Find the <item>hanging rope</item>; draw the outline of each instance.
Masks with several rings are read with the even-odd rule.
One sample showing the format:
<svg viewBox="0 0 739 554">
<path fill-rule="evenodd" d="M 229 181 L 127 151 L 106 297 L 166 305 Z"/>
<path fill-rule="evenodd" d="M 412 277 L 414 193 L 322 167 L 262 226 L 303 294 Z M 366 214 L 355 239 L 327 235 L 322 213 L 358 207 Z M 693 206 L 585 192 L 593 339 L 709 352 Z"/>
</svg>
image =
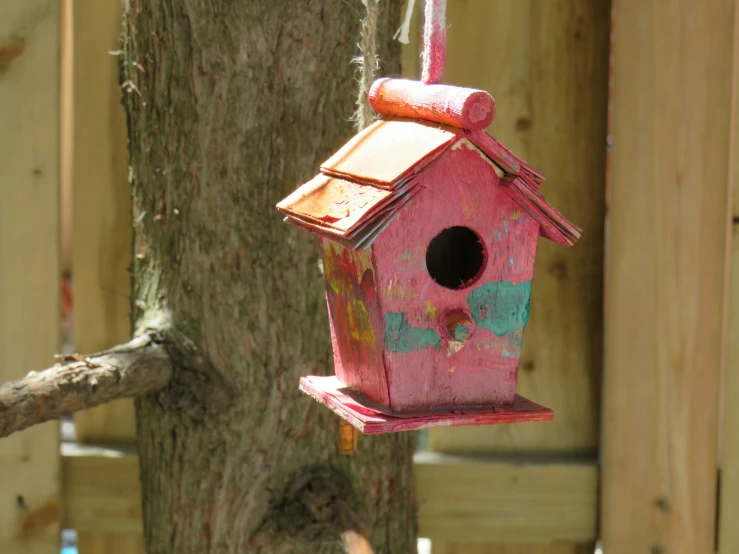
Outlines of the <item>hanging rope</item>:
<svg viewBox="0 0 739 554">
<path fill-rule="evenodd" d="M 368 101 L 369 90 L 373 81 L 379 65 L 377 55 L 376 31 L 379 0 L 361 0 L 366 8 L 366 15 L 362 23 L 360 48 L 361 56 L 353 60 L 359 65 L 360 71 L 359 91 L 356 104 L 357 108 L 354 115 L 356 127 L 360 131 L 372 123 L 374 117 L 374 113 Z"/>
<path fill-rule="evenodd" d="M 424 46 L 422 58 L 422 74 L 421 81 L 425 84 L 431 84 L 440 83 L 443 78 L 446 53 L 446 0 L 426 0 L 425 13 L 424 34 L 423 38 Z"/>
<path fill-rule="evenodd" d="M 361 26 L 360 56 L 353 60 L 359 67 L 360 73 L 358 97 L 356 102 L 357 108 L 353 117 L 358 131 L 362 130 L 373 122 L 375 115 L 368 101 L 369 91 L 379 66 L 377 55 L 377 44 L 376 37 L 379 0 L 362 0 L 367 12 Z M 446 53 L 446 0 L 426 0 L 423 42 L 424 46 L 422 57 L 422 83 L 427 84 L 440 83 L 443 78 Z M 408 0 L 403 23 L 394 36 L 405 45 L 409 42 L 409 33 L 415 0 Z"/>
</svg>

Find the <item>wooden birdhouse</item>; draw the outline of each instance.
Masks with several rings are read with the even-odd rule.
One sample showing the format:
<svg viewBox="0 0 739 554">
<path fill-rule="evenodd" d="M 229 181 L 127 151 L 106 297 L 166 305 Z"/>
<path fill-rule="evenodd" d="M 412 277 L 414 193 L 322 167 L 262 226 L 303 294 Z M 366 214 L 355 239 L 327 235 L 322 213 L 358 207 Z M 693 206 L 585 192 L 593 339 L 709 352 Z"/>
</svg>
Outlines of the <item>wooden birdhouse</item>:
<svg viewBox="0 0 739 554">
<path fill-rule="evenodd" d="M 413 81 L 380 79 L 371 87 L 371 104 L 384 117 L 354 137 L 321 166 L 319 174 L 277 205 L 288 223 L 320 236 L 336 376 L 308 376 L 301 378 L 300 388 L 366 434 L 445 426 L 550 420 L 553 412 L 516 395 L 517 370 L 528 317 L 538 239 L 540 235 L 563 246 L 571 246 L 581 232 L 538 194 L 545 175 L 520 160 L 484 131 L 494 117 L 494 99 L 486 92 L 444 85 L 424 85 Z"/>
</svg>

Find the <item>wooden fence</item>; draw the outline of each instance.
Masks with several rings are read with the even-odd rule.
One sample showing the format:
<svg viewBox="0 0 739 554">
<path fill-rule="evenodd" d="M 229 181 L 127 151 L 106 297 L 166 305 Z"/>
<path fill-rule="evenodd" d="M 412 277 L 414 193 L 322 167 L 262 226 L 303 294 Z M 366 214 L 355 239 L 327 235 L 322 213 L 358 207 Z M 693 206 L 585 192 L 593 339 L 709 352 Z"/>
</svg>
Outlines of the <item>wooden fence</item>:
<svg viewBox="0 0 739 554">
<path fill-rule="evenodd" d="M 433 540 L 433 554 L 591 554 L 599 539 L 606 554 L 735 554 L 739 548 L 739 434 L 739 292 L 739 203 L 731 199 L 738 151 L 736 117 L 739 10 L 731 0 L 657 2 L 589 0 L 449 0 L 447 82 L 492 91 L 499 111 L 491 132 L 524 159 L 548 173 L 543 194 L 586 231 L 572 250 L 541 241 L 519 383 L 522 394 L 555 409 L 553 423 L 433 430 L 416 466 L 421 534 Z M 125 128 L 115 58 L 121 6 L 114 0 L 5 0 L 0 3 L 0 382 L 46 366 L 59 347 L 59 274 L 63 263 L 74 268 L 74 349 L 94 352 L 128 338 L 129 201 Z M 76 416 L 77 443 L 59 446 L 58 426 L 48 424 L 0 441 L 0 553 L 54 553 L 60 527 L 78 530 L 80 554 L 135 554 L 144 552 L 132 402 L 119 402 Z M 73 213 L 71 252 L 59 259 L 60 217 L 69 204 Z M 404 73 L 418 75 L 418 32 L 404 51 Z"/>
</svg>

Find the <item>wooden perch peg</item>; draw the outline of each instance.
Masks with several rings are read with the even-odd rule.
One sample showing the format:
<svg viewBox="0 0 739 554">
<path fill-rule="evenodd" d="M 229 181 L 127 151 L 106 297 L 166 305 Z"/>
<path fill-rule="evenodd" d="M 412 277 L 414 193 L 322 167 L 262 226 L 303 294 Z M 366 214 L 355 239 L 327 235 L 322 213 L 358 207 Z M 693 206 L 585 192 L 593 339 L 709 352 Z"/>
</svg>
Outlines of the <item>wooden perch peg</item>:
<svg viewBox="0 0 739 554">
<path fill-rule="evenodd" d="M 369 97 L 370 104 L 379 113 L 386 116 L 417 118 L 442 124 L 469 130 L 481 130 L 491 124 L 495 115 L 495 104 L 491 94 L 481 90 L 438 84 L 425 85 L 417 81 L 398 79 L 382 78 L 374 82 L 370 90 Z"/>
</svg>

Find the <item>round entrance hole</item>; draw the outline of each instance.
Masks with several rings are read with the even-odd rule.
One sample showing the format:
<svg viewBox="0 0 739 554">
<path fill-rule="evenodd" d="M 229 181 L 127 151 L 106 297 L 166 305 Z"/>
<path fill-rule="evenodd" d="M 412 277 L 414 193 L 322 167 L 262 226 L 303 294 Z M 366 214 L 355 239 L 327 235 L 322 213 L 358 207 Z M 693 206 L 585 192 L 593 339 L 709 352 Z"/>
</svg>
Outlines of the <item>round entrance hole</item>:
<svg viewBox="0 0 739 554">
<path fill-rule="evenodd" d="M 452 289 L 460 289 L 469 285 L 477 279 L 482 272 L 485 260 L 485 252 L 482 240 L 476 233 L 467 227 L 455 226 L 444 230 L 431 240 L 426 253 L 426 267 L 431 277 L 441 286 Z"/>
</svg>

